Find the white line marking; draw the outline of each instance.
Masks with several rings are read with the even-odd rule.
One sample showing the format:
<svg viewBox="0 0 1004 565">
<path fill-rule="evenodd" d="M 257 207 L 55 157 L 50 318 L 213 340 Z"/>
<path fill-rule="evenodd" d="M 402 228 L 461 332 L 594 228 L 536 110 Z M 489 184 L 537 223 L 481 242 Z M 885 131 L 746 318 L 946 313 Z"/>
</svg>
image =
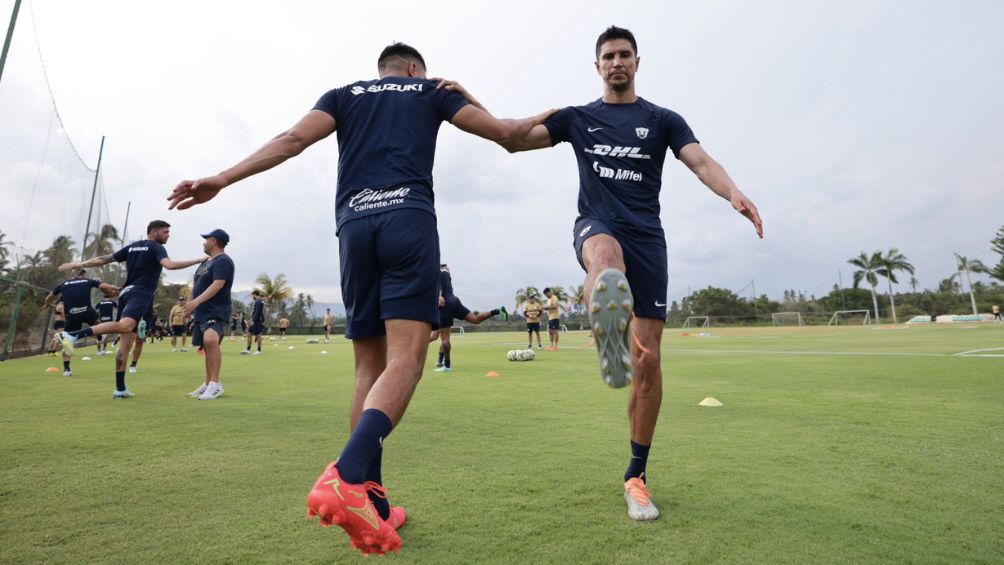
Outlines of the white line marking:
<svg viewBox="0 0 1004 565">
<path fill-rule="evenodd" d="M 747 350 L 700 349 L 667 349 L 666 351 L 672 352 L 695 353 L 731 353 L 735 354 L 792 355 L 819 356 L 909 356 L 942 357 L 950 356 L 953 354 L 941 353 L 914 353 L 892 352 L 847 352 L 833 351 L 829 352 L 811 351 L 793 351 Z"/>
<path fill-rule="evenodd" d="M 1004 347 L 1000 348 L 995 348 L 979 349 L 957 353 L 954 355 L 959 356 L 977 356 L 972 354 L 990 351 L 1004 351 Z M 990 355 L 988 356 L 999 357 L 1004 356 L 1004 355 Z M 987 356 L 986 354 L 982 356 Z"/>
</svg>

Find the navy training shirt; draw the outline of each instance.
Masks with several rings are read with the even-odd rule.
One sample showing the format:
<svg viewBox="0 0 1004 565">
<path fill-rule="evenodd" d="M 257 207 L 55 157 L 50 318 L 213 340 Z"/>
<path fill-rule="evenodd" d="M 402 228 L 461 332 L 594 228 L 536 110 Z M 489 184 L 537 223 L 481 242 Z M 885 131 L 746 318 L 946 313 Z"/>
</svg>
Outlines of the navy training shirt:
<svg viewBox="0 0 1004 565">
<path fill-rule="evenodd" d="M 92 309 L 91 296 L 91 289 L 100 287 L 101 281 L 96 279 L 74 278 L 62 282 L 53 289 L 52 294 L 57 295 L 61 294 L 64 305 L 64 313 L 69 316 L 82 314 Z"/>
<path fill-rule="evenodd" d="M 264 299 L 257 299 L 254 303 L 252 313 L 252 322 L 259 324 L 263 323 L 265 319 L 264 312 Z"/>
<path fill-rule="evenodd" d="M 338 179 L 336 197 L 336 225 L 339 229 L 346 222 L 369 215 L 406 208 L 419 209 L 435 215 L 432 172 L 438 132 L 442 121 L 451 121 L 455 114 L 469 103 L 462 95 L 444 89 L 436 90 L 436 81 L 407 77 L 387 77 L 378 80 L 360 81 L 326 92 L 313 108 L 326 112 L 336 120 L 336 131 L 339 148 Z"/>
<path fill-rule="evenodd" d="M 660 220 L 660 195 L 663 165 L 668 147 L 678 159 L 684 146 L 698 141 L 684 119 L 679 114 L 651 103 L 639 97 L 636 102 L 629 104 L 607 104 L 599 99 L 584 106 L 568 107 L 552 116 L 542 124 L 547 128 L 553 145 L 562 142 L 571 142 L 578 163 L 580 183 L 578 209 L 580 217 L 601 219 L 629 235 L 665 237 Z"/>
<path fill-rule="evenodd" d="M 440 290 L 443 297 L 450 297 L 454 295 L 452 284 L 452 278 L 450 273 L 446 270 L 441 268 L 440 275 Z"/>
<path fill-rule="evenodd" d="M 118 307 L 115 301 L 109 298 L 105 298 L 96 305 L 100 319 L 112 319 L 114 316 L 114 310 Z"/>
<path fill-rule="evenodd" d="M 221 280 L 226 282 L 217 294 L 197 307 L 194 313 L 194 321 L 199 322 L 214 319 L 226 322 L 231 316 L 232 307 L 231 290 L 233 283 L 235 271 L 234 261 L 225 253 L 209 259 L 200 265 L 195 274 L 193 288 L 193 296 L 198 298 L 214 281 Z"/>
<path fill-rule="evenodd" d="M 163 268 L 160 261 L 169 257 L 163 245 L 153 240 L 144 239 L 134 242 L 118 250 L 113 256 L 117 262 L 126 262 L 127 277 L 120 295 L 132 292 L 152 296 L 156 291 Z"/>
</svg>

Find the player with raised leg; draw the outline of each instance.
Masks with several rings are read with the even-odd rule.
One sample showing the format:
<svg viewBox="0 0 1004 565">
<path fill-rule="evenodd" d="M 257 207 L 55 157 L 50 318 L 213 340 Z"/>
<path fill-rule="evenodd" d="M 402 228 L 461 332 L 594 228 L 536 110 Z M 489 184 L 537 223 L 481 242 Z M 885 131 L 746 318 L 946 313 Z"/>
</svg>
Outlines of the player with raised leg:
<svg viewBox="0 0 1004 565">
<path fill-rule="evenodd" d="M 580 263 L 586 272 L 585 297 L 600 358 L 600 375 L 613 388 L 632 383 L 628 407 L 630 425 L 631 459 L 623 481 L 629 517 L 636 520 L 652 520 L 659 516 L 646 485 L 645 468 L 662 400 L 661 339 L 665 323 L 668 280 L 666 239 L 661 225 L 659 196 L 664 162 L 668 148 L 714 193 L 729 201 L 734 209 L 752 222 L 759 237 L 763 236 L 762 223 L 756 207 L 735 185 L 722 166 L 706 153 L 681 115 L 643 99 L 635 94 L 635 77 L 640 61 L 635 38 L 629 30 L 612 26 L 600 35 L 595 46 L 595 69 L 604 83 L 603 97 L 587 105 L 564 108 L 523 138 L 501 144 L 512 152 L 546 148 L 561 142 L 572 143 L 580 176 L 579 215 L 573 230 L 574 245 Z M 463 92 L 459 84 L 447 86 Z"/>
<path fill-rule="evenodd" d="M 452 353 L 451 332 L 452 324 L 454 319 L 463 320 L 476 325 L 495 316 L 502 316 L 502 320 L 508 320 L 508 313 L 503 305 L 490 311 L 475 313 L 466 308 L 460 300 L 453 292 L 452 279 L 448 265 L 444 263 L 440 265 L 439 329 L 430 333 L 430 341 L 441 340 L 435 372 L 451 372 L 452 368 L 451 351 Z"/>
<path fill-rule="evenodd" d="M 83 325 L 94 326 L 98 324 L 98 314 L 91 306 L 91 290 L 97 288 L 107 297 L 115 296 L 120 290 L 113 285 L 94 279 L 85 278 L 86 270 L 81 268 L 74 271 L 72 278 L 62 282 L 53 289 L 44 299 L 43 307 L 48 308 L 56 301 L 58 296 L 62 295 L 62 300 L 65 316 L 65 324 L 64 331 L 72 332 L 81 329 Z M 72 376 L 70 361 L 73 351 L 64 349 L 63 356 L 64 376 Z"/>
<path fill-rule="evenodd" d="M 336 217 L 342 293 L 346 309 L 346 337 L 353 341 L 356 380 L 350 419 L 351 434 L 337 461 L 328 465 L 308 495 L 308 515 L 319 515 L 322 524 L 339 524 L 362 553 L 397 551 L 401 542 L 395 527 L 404 522 L 403 510 L 390 510 L 382 484 L 381 463 L 385 439 L 401 420 L 422 373 L 431 328 L 438 324 L 437 299 L 439 246 L 433 198 L 432 168 L 437 136 L 442 121 L 450 121 L 462 130 L 499 142 L 522 136 L 551 113 L 524 120 L 499 120 L 447 90 L 436 89 L 437 81 L 426 78 L 425 62 L 415 48 L 399 43 L 387 47 L 378 58 L 379 79 L 356 82 L 324 94 L 312 110 L 290 129 L 280 134 L 243 161 L 217 175 L 193 181 L 181 181 L 169 197 L 172 207 L 183 209 L 208 201 L 232 183 L 276 166 L 337 131 L 339 153 Z"/>
<path fill-rule="evenodd" d="M 119 321 L 101 323 L 95 326 L 72 332 L 65 331 L 60 334 L 65 353 L 72 356 L 76 340 L 93 335 L 98 336 L 111 333 L 121 334 L 121 341 L 116 356 L 116 387 L 113 399 L 129 398 L 135 395 L 125 387 L 126 361 L 133 342 L 136 338 L 135 330 L 139 321 L 150 308 L 163 269 L 175 270 L 185 268 L 205 261 L 205 257 L 187 261 L 175 261 L 170 259 L 164 246 L 170 237 L 170 224 L 161 220 L 154 220 L 147 225 L 147 238 L 129 244 L 112 254 L 77 262 L 66 263 L 58 267 L 60 271 L 102 266 L 113 261 L 126 262 L 126 281 L 119 294 Z"/>
</svg>

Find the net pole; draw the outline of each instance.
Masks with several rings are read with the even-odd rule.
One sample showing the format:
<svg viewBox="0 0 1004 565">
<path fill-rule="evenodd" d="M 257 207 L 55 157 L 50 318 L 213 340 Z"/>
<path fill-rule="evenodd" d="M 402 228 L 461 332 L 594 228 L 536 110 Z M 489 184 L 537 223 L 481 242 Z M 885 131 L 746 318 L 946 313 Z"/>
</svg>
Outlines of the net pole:
<svg viewBox="0 0 1004 565">
<path fill-rule="evenodd" d="M 95 196 L 101 170 L 101 164 L 103 153 L 103 148 L 105 140 L 105 136 L 102 136 L 99 151 L 99 155 L 96 169 L 94 179 L 89 209 L 87 223 L 85 231 L 81 253 L 81 259 L 83 260 L 87 244 L 87 240 L 92 217 Z"/>
<path fill-rule="evenodd" d="M 0 358 L 7 359 L 10 351 L 10 347 L 15 335 L 16 326 L 23 290 L 23 286 L 18 282 L 15 298 L 15 302 L 11 312 L 10 322 L 1 357 Z"/>
<path fill-rule="evenodd" d="M 15 2 L 12 14 L 8 28 L 2 52 L 0 55 L 0 79 L 2 76 L 9 49 L 12 39 L 13 32 L 15 27 L 21 1 L 22 0 L 15 0 Z"/>
</svg>

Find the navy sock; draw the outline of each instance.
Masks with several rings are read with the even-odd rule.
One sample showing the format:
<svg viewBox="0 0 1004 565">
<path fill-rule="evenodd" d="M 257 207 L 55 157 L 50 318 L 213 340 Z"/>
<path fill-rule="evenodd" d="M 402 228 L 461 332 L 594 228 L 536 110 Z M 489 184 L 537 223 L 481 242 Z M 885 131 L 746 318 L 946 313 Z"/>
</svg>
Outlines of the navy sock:
<svg viewBox="0 0 1004 565">
<path fill-rule="evenodd" d="M 116 371 L 116 390 L 121 391 L 126 390 L 125 379 L 125 371 Z"/>
<path fill-rule="evenodd" d="M 500 309 L 497 308 L 492 310 L 491 309 L 490 313 L 493 317 L 496 316 L 497 316 L 501 313 Z"/>
<path fill-rule="evenodd" d="M 444 360 L 444 352 L 440 351 L 438 355 L 437 365 L 442 365 Z"/>
<path fill-rule="evenodd" d="M 88 327 L 77 331 L 71 332 L 69 334 L 78 339 L 83 338 L 89 337 L 93 335 L 93 329 L 90 327 Z"/>
<path fill-rule="evenodd" d="M 382 447 L 376 453 L 366 473 L 365 480 L 374 482 L 382 486 L 382 476 L 381 472 L 382 454 Z M 380 497 L 374 491 L 369 491 L 368 495 L 379 515 L 384 520 L 389 519 L 390 513 L 390 505 L 388 500 L 384 497 Z"/>
<path fill-rule="evenodd" d="M 650 449 L 651 446 L 644 446 L 631 441 L 631 450 L 632 454 L 629 466 L 624 476 L 624 480 L 626 481 L 632 478 L 640 477 L 644 474 Z"/>
<path fill-rule="evenodd" d="M 444 366 L 448 368 L 451 366 L 451 354 L 450 349 L 448 349 L 444 351 Z"/>
<path fill-rule="evenodd" d="M 133 360 L 130 364 L 131 367 L 136 367 L 137 363 L 137 361 Z"/>
<path fill-rule="evenodd" d="M 376 409 L 366 409 L 362 414 L 339 458 L 336 466 L 342 479 L 349 484 L 361 484 L 365 481 L 367 471 L 376 454 L 382 447 L 383 439 L 389 435 L 393 428 L 390 418 L 382 412 Z"/>
<path fill-rule="evenodd" d="M 70 369 L 70 362 L 68 361 L 63 361 L 64 371 L 69 371 Z"/>
</svg>

